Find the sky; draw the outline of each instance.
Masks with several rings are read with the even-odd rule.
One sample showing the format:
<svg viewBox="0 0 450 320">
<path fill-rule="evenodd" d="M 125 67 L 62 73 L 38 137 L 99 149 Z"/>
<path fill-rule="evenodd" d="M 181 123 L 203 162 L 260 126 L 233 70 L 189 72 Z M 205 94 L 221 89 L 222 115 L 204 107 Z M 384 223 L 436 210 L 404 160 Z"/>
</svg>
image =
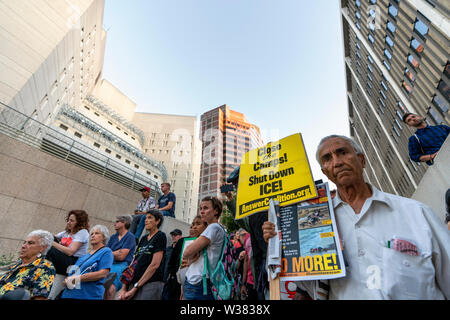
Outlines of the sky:
<svg viewBox="0 0 450 320">
<path fill-rule="evenodd" d="M 316 148 L 321 138 L 330 134 L 349 135 L 342 31 L 339 0 L 135 0 L 131 1 L 115 0 L 105 0 L 104 23 L 107 34 L 103 76 L 138 105 L 135 112 L 143 112 L 199 116 L 207 111 L 225 104 L 233 110 L 243 113 L 250 122 L 258 126 L 266 143 L 300 132 L 304 142 L 314 178 L 327 181 L 315 159 Z"/>
</svg>

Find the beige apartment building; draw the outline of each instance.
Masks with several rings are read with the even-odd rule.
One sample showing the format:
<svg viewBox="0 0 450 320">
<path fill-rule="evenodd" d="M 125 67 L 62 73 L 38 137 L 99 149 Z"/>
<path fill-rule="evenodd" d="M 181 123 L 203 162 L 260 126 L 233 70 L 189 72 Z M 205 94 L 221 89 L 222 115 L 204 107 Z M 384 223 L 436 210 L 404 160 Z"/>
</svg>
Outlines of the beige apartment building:
<svg viewBox="0 0 450 320">
<path fill-rule="evenodd" d="M 220 191 L 220 186 L 226 183 L 226 179 L 241 162 L 242 156 L 247 152 L 252 149 L 260 147 L 264 144 L 258 127 L 248 121 L 244 114 L 233 110 L 228 105 L 224 105 L 208 111 L 201 115 L 201 124 L 200 135 L 203 144 L 200 177 L 199 200 L 206 196 L 212 195 L 222 197 Z"/>
<path fill-rule="evenodd" d="M 362 146 L 367 157 L 367 170 L 365 170 L 367 181 L 384 191 L 408 197 L 415 192 L 428 167 L 425 163 L 417 163 L 409 160 L 408 139 L 415 131 L 401 121 L 405 112 L 412 112 L 424 116 L 430 125 L 449 124 L 450 84 L 449 73 L 450 1 L 436 0 L 341 0 L 342 27 L 344 43 L 347 93 L 350 133 Z"/>
<path fill-rule="evenodd" d="M 145 153 L 165 166 L 167 170 L 167 178 L 163 180 L 170 183 L 171 187 L 171 191 L 175 193 L 176 199 L 175 217 L 186 222 L 190 223 L 197 214 L 197 209 L 201 153 L 201 142 L 198 138 L 198 121 L 196 116 L 189 116 L 135 112 L 131 122 L 144 132 L 145 138 L 143 146 Z"/>
</svg>

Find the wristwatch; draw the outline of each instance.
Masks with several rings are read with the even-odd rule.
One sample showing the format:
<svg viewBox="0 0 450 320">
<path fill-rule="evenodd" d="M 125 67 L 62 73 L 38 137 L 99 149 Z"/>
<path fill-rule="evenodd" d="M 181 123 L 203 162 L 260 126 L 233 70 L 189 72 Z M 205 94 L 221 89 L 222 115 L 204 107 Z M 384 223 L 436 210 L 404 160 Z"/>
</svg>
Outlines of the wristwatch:
<svg viewBox="0 0 450 320">
<path fill-rule="evenodd" d="M 139 287 L 138 286 L 138 282 L 136 282 L 133 287 L 134 288 L 138 289 Z"/>
</svg>

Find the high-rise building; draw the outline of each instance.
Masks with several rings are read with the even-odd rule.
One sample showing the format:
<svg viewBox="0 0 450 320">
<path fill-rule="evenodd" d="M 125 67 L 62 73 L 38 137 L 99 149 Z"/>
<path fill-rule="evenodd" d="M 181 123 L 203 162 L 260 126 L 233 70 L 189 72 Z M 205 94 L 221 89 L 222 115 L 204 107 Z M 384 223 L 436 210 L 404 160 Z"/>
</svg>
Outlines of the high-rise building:
<svg viewBox="0 0 450 320">
<path fill-rule="evenodd" d="M 143 131 L 145 138 L 143 149 L 148 156 L 157 161 L 167 169 L 167 176 L 163 181 L 170 183 L 172 192 L 176 194 L 175 218 L 190 223 L 197 214 L 198 192 L 198 186 L 200 170 L 201 142 L 197 136 L 198 132 L 198 121 L 196 116 L 189 116 L 148 113 L 136 112 L 133 117 L 132 122 Z"/>
<path fill-rule="evenodd" d="M 261 137 L 259 128 L 255 125 L 250 123 L 242 113 L 232 110 L 226 105 L 222 105 L 201 115 L 201 123 L 200 134 L 203 145 L 200 177 L 199 200 L 208 195 L 220 196 L 220 186 L 225 183 L 226 179 L 234 169 L 240 165 L 242 157 L 245 153 L 252 149 L 262 146 L 263 142 Z"/>
<path fill-rule="evenodd" d="M 427 164 L 410 161 L 408 149 L 408 139 L 416 131 L 402 122 L 402 117 L 405 112 L 412 112 L 426 117 L 428 124 L 449 124 L 448 110 L 450 101 L 449 48 L 450 25 L 449 20 L 450 2 L 437 0 L 341 0 L 342 25 L 344 44 L 350 134 L 363 147 L 367 162 L 365 173 L 367 181 L 384 191 L 409 197 L 414 193 L 427 168 Z"/>
<path fill-rule="evenodd" d="M 102 27 L 103 20 L 104 0 L 64 1 L 41 0 L 31 1 L 16 1 L 0 0 L 0 81 L 0 101 L 34 119 L 48 125 L 52 123 L 58 109 L 64 104 L 75 105 L 80 105 L 82 100 L 100 79 L 102 69 L 106 38 L 106 32 Z"/>
</svg>

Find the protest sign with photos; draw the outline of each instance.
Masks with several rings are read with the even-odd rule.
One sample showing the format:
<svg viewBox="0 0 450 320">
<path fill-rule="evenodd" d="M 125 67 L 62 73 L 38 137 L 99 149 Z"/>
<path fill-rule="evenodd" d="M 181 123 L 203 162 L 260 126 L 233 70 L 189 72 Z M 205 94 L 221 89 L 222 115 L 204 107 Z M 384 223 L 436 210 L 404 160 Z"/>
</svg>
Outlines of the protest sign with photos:
<svg viewBox="0 0 450 320">
<path fill-rule="evenodd" d="M 279 275 L 282 281 L 288 281 L 330 279 L 344 277 L 346 273 L 344 260 L 341 247 L 329 189 L 327 183 L 317 185 L 318 197 L 314 199 L 301 202 L 288 206 L 280 207 L 280 226 L 282 238 L 282 244 L 281 271 Z"/>
</svg>

